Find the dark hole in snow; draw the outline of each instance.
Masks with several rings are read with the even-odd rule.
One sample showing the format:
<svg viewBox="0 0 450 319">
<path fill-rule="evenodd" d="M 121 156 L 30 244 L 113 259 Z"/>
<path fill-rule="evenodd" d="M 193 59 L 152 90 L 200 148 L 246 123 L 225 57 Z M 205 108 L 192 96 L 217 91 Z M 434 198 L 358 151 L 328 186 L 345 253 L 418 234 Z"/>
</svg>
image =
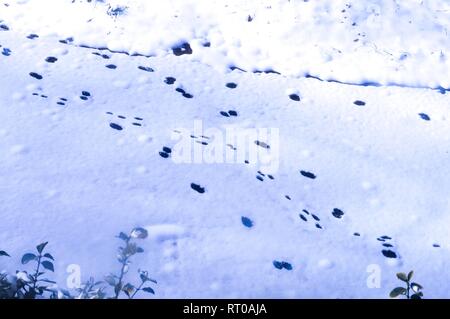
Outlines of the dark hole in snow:
<svg viewBox="0 0 450 319">
<path fill-rule="evenodd" d="M 254 225 L 253 224 L 252 220 L 247 217 L 242 216 L 241 219 L 243 225 L 249 228 L 250 228 Z"/>
<path fill-rule="evenodd" d="M 313 214 L 311 215 L 316 221 L 320 221 L 320 218 Z"/>
<path fill-rule="evenodd" d="M 321 229 L 322 229 L 322 226 L 319 224 L 317 223 L 315 224 L 316 228 Z"/>
<path fill-rule="evenodd" d="M 164 158 L 168 158 L 169 156 L 169 154 L 165 152 L 161 151 L 160 153 L 159 151 L 159 155 Z"/>
<path fill-rule="evenodd" d="M 301 175 L 303 175 L 303 176 L 311 179 L 315 179 L 316 177 L 317 176 L 313 174 L 313 173 L 305 171 L 300 171 Z"/>
<path fill-rule="evenodd" d="M 273 180 L 275 178 L 273 176 L 269 174 L 270 175 L 267 175 L 269 179 Z"/>
<path fill-rule="evenodd" d="M 382 250 L 382 253 L 385 257 L 390 258 L 397 258 L 397 257 L 396 253 L 391 250 Z"/>
<path fill-rule="evenodd" d="M 365 102 L 360 100 L 357 100 L 353 102 L 354 104 L 358 106 L 363 106 L 367 104 Z"/>
<path fill-rule="evenodd" d="M 221 111 L 220 114 L 225 117 L 229 117 L 229 114 L 226 112 L 225 111 Z"/>
<path fill-rule="evenodd" d="M 433 244 L 433 247 L 438 248 L 441 246 L 438 244 Z"/>
<path fill-rule="evenodd" d="M 426 121 L 430 121 L 430 118 L 427 114 L 423 113 L 419 113 L 419 115 L 422 119 Z"/>
<path fill-rule="evenodd" d="M 90 92 L 86 91 L 82 91 L 82 95 L 87 97 L 91 96 Z"/>
<path fill-rule="evenodd" d="M 261 181 L 264 181 L 263 177 L 262 177 L 258 175 L 257 174 L 256 178 Z"/>
<path fill-rule="evenodd" d="M 36 34 L 31 34 L 26 37 L 29 39 L 34 39 L 40 37 Z"/>
<path fill-rule="evenodd" d="M 290 94 L 289 97 L 291 100 L 296 101 L 300 101 L 300 96 L 297 94 Z"/>
<path fill-rule="evenodd" d="M 113 64 L 109 64 L 105 66 L 106 68 L 111 69 L 116 69 L 117 67 L 117 66 Z"/>
<path fill-rule="evenodd" d="M 34 72 L 30 72 L 29 75 L 34 78 L 40 80 L 43 78 L 42 75 L 39 74 Z"/>
<path fill-rule="evenodd" d="M 282 262 L 282 267 L 286 269 L 287 270 L 292 270 L 293 268 L 291 264 L 287 262 L 282 261 L 284 262 Z"/>
<path fill-rule="evenodd" d="M 52 56 L 48 57 L 45 59 L 46 62 L 51 63 L 55 63 L 58 59 L 55 57 L 50 57 Z"/>
<path fill-rule="evenodd" d="M 264 142 L 257 140 L 256 139 L 255 144 L 264 148 L 269 149 L 270 147 L 269 145 Z"/>
<path fill-rule="evenodd" d="M 8 31 L 9 29 L 9 27 L 7 25 L 3 24 L 1 24 L 0 27 L 1 30 L 4 31 Z"/>
<path fill-rule="evenodd" d="M 232 82 L 228 82 L 230 83 L 226 83 L 226 87 L 232 89 L 236 88 L 237 86 L 237 84 Z"/>
<path fill-rule="evenodd" d="M 185 90 L 181 88 L 177 87 L 179 88 L 174 89 L 178 92 L 184 94 L 185 92 Z"/>
<path fill-rule="evenodd" d="M 277 269 L 281 270 L 283 267 L 283 266 L 282 262 L 281 262 L 274 260 L 273 262 L 273 266 Z"/>
<path fill-rule="evenodd" d="M 164 146 L 163 149 L 163 151 L 167 153 L 171 153 L 172 152 L 171 148 Z"/>
<path fill-rule="evenodd" d="M 392 238 L 390 236 L 384 235 L 379 238 L 381 238 L 387 240 L 391 240 Z"/>
<path fill-rule="evenodd" d="M 352 235 L 359 237 L 360 235 L 361 237 L 360 233 L 356 232 Z"/>
<path fill-rule="evenodd" d="M 138 66 L 138 69 L 148 72 L 154 72 L 154 69 L 150 67 L 140 66 Z"/>
<path fill-rule="evenodd" d="M 134 117 L 135 120 L 142 121 L 143 119 L 144 118 L 138 117 Z"/>
<path fill-rule="evenodd" d="M 132 125 L 136 126 L 140 126 L 139 127 L 143 125 L 140 123 L 133 122 Z"/>
<path fill-rule="evenodd" d="M 88 100 L 88 97 L 82 95 L 81 97 L 80 95 L 80 99 L 85 101 Z"/>
<path fill-rule="evenodd" d="M 58 105 L 64 106 L 66 104 L 63 102 L 57 102 L 57 106 Z"/>
<path fill-rule="evenodd" d="M 126 119 L 126 117 L 122 115 L 118 115 L 117 117 L 121 119 Z"/>
<path fill-rule="evenodd" d="M 291 197 L 289 195 L 285 195 L 285 197 L 286 199 L 291 200 Z"/>
<path fill-rule="evenodd" d="M 381 245 L 388 248 L 393 247 L 393 245 L 388 243 L 384 243 Z"/>
<path fill-rule="evenodd" d="M 186 42 L 181 45 L 177 47 L 173 47 L 172 50 L 174 55 L 176 56 L 180 56 L 186 54 L 192 54 L 192 50 L 189 43 Z"/>
<path fill-rule="evenodd" d="M 3 48 L 2 53 L 2 55 L 6 56 L 10 56 L 11 54 L 11 50 L 8 48 Z"/>
<path fill-rule="evenodd" d="M 332 214 L 334 217 L 340 219 L 344 214 L 345 213 L 341 210 L 337 208 L 334 208 Z"/>
<path fill-rule="evenodd" d="M 121 130 L 123 129 L 122 126 L 119 125 L 115 123 L 110 123 L 110 127 L 116 130 Z"/>
<path fill-rule="evenodd" d="M 307 222 L 307 219 L 304 215 L 300 214 L 299 213 L 299 217 L 304 221 Z"/>
<path fill-rule="evenodd" d="M 169 85 L 171 85 L 175 83 L 176 79 L 177 78 L 171 77 L 166 77 L 165 81 L 164 82 Z"/>
<path fill-rule="evenodd" d="M 191 188 L 199 193 L 201 193 L 201 194 L 205 192 L 205 188 L 200 186 L 200 185 L 193 183 L 191 183 Z"/>
<path fill-rule="evenodd" d="M 228 113 L 230 116 L 237 116 L 238 115 L 236 111 L 232 110 L 229 110 Z"/>
</svg>

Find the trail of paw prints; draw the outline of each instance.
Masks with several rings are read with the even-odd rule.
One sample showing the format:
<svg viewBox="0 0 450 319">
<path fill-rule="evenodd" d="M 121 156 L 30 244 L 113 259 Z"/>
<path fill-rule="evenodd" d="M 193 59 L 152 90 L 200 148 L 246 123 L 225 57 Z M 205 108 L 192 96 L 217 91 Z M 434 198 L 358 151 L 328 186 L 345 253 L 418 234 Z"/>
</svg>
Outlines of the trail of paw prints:
<svg viewBox="0 0 450 319">
<path fill-rule="evenodd" d="M 299 213 L 299 219 L 306 223 L 310 223 L 314 224 L 314 227 L 318 229 L 323 229 L 322 225 L 321 224 L 321 219 L 315 214 L 305 209 L 303 209 L 302 212 Z"/>
<path fill-rule="evenodd" d="M 381 254 L 385 257 L 389 259 L 394 259 L 399 258 L 399 254 L 397 253 L 395 248 L 393 244 L 392 243 L 392 237 L 385 235 L 384 235 L 377 238 L 377 241 L 381 242 L 381 246 L 382 246 L 381 250 Z"/>
<path fill-rule="evenodd" d="M 144 120 L 142 117 L 138 116 L 133 116 L 129 117 L 122 114 L 115 114 L 109 111 L 105 113 L 109 116 L 110 116 L 109 123 L 109 127 L 114 130 L 119 131 L 125 130 L 124 129 L 126 125 L 130 125 L 134 127 L 142 127 L 144 124 Z"/>
<path fill-rule="evenodd" d="M 56 105 L 61 106 L 68 106 L 70 100 L 66 97 L 57 96 L 59 97 L 52 97 L 52 99 L 56 101 Z M 46 94 L 41 91 L 43 90 L 38 90 L 31 93 L 32 96 L 35 97 L 43 99 L 50 99 L 49 95 Z M 86 101 L 90 100 L 92 97 L 91 93 L 88 91 L 81 91 L 79 97 L 81 100 Z"/>
</svg>

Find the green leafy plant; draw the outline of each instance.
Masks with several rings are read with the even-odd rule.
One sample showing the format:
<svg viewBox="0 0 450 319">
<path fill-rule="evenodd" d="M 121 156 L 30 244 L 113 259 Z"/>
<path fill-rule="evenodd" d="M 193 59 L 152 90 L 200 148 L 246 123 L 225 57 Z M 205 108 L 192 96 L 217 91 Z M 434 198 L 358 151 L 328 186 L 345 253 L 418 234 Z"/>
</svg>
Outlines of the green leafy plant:
<svg viewBox="0 0 450 319">
<path fill-rule="evenodd" d="M 118 275 L 111 274 L 105 277 L 105 281 L 114 288 L 114 297 L 115 299 L 119 298 L 121 293 L 123 293 L 130 299 L 134 298 L 139 291 L 142 291 L 154 294 L 154 290 L 150 286 L 143 287 L 150 282 L 157 284 L 155 280 L 148 277 L 148 271 L 138 270 L 140 281 L 140 283 L 136 286 L 128 282 L 125 284 L 125 277 L 128 272 L 129 266 L 131 262 L 131 257 L 139 253 L 143 253 L 145 251 L 134 242 L 134 239 L 144 239 L 148 237 L 148 231 L 139 227 L 132 230 L 130 234 L 126 234 L 122 232 L 117 236 L 120 239 L 124 242 L 124 246 L 119 247 L 118 260 L 121 265 L 120 271 Z"/>
<path fill-rule="evenodd" d="M 393 289 L 390 293 L 390 298 L 395 298 L 402 295 L 406 297 L 408 299 L 422 299 L 423 297 L 423 292 L 421 291 L 423 288 L 421 285 L 415 282 L 411 282 L 414 273 L 415 272 L 411 271 L 407 274 L 403 273 L 397 273 L 397 278 L 401 281 L 405 283 L 405 287 L 397 287 Z"/>
<path fill-rule="evenodd" d="M 121 266 L 118 275 L 111 274 L 105 277 L 105 281 L 95 281 L 92 277 L 78 288 L 72 293 L 64 289 L 60 289 L 55 282 L 46 278 L 47 271 L 54 272 L 54 257 L 49 253 L 44 250 L 49 242 L 45 242 L 38 245 L 35 252 L 29 252 L 23 255 L 21 261 L 23 265 L 34 264 L 32 271 L 17 271 L 13 276 L 6 273 L 0 273 L 0 299 L 42 299 L 46 298 L 55 299 L 117 299 L 123 296 L 132 300 L 139 292 L 142 292 L 154 294 L 155 292 L 149 283 L 157 283 L 155 280 L 150 278 L 147 271 L 138 269 L 139 281 L 135 286 L 126 279 L 131 261 L 131 258 L 135 255 L 145 251 L 135 243 L 135 240 L 144 239 L 148 237 L 147 229 L 136 227 L 128 234 L 121 232 L 118 237 L 124 242 L 124 245 L 119 247 L 118 260 Z M 9 254 L 1 250 L 0 257 L 10 257 Z"/>
</svg>

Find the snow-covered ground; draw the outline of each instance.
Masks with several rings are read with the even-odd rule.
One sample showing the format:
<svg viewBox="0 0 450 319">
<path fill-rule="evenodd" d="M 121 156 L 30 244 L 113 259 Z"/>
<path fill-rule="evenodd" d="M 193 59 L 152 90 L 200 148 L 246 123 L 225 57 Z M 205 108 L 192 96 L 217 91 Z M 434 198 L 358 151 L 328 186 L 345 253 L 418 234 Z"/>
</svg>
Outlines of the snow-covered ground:
<svg viewBox="0 0 450 319">
<path fill-rule="evenodd" d="M 157 281 L 156 297 L 385 298 L 397 283 L 395 272 L 415 270 L 417 279 L 425 288 L 425 297 L 450 297 L 450 154 L 450 80 L 449 1 L 286 1 L 109 1 L 113 6 L 99 2 L 51 0 L 0 0 L 0 247 L 18 260 L 0 259 L 1 269 L 16 270 L 21 253 L 45 239 L 56 258 L 56 280 L 64 287 L 69 264 L 80 265 L 83 280 L 116 271 L 114 234 L 140 225 L 148 228 L 150 237 L 143 246 L 146 251 L 131 268 L 146 268 Z M 248 143 L 233 139 L 232 131 L 249 133 Z M 123 15 L 107 15 L 118 5 L 128 6 Z M 275 71 L 282 74 L 250 71 Z"/>
</svg>

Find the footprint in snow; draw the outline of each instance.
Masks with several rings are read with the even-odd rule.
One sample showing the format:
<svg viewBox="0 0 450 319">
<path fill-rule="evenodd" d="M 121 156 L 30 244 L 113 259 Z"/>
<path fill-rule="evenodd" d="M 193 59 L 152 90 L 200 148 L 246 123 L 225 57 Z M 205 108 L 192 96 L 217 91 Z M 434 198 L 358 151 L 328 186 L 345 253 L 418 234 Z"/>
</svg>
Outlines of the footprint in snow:
<svg viewBox="0 0 450 319">
<path fill-rule="evenodd" d="M 311 179 L 315 179 L 316 177 L 316 175 L 310 172 L 301 170 L 300 173 L 303 176 Z"/>
<path fill-rule="evenodd" d="M 80 99 L 85 101 L 89 99 L 91 97 L 91 93 L 88 91 L 82 91 L 80 97 Z"/>
<path fill-rule="evenodd" d="M 192 54 L 193 51 L 192 50 L 189 43 L 185 42 L 179 46 L 172 47 L 173 54 L 176 56 L 180 56 L 186 54 Z"/>
<path fill-rule="evenodd" d="M 141 117 L 135 116 L 128 120 L 130 120 L 132 125 L 137 127 L 141 127 L 142 125 L 142 121 L 145 120 Z M 123 128 L 123 126 L 119 124 L 111 122 L 110 125 L 113 129 L 120 130 L 124 129 Z M 120 114 L 115 117 L 120 121 L 127 120 L 127 117 L 123 115 Z M 105 113 L 112 116 L 116 115 L 112 112 L 107 112 Z M 86 93 L 89 94 L 88 96 L 84 95 L 81 96 L 89 97 L 90 95 L 90 93 L 86 91 L 82 91 L 86 94 Z M 112 127 L 111 124 L 114 124 Z"/>
<path fill-rule="evenodd" d="M 188 93 L 182 88 L 178 87 L 177 89 L 176 87 L 176 91 L 182 94 L 182 96 L 189 99 L 193 98 L 193 95 L 189 93 Z"/>
<path fill-rule="evenodd" d="M 170 155 L 172 151 L 170 147 L 165 146 L 161 149 L 163 150 L 159 152 L 159 155 L 164 158 L 168 158 Z"/>
<path fill-rule="evenodd" d="M 289 97 L 291 100 L 298 102 L 300 101 L 300 96 L 297 94 L 290 94 Z"/>
<path fill-rule="evenodd" d="M 150 67 L 142 66 L 138 66 L 138 69 L 146 72 L 154 72 L 154 69 Z"/>
<path fill-rule="evenodd" d="M 201 194 L 205 193 L 205 188 L 200 186 L 200 185 L 193 183 L 191 183 L 191 188 Z"/>
<path fill-rule="evenodd" d="M 241 220 L 242 224 L 246 227 L 250 228 L 254 226 L 253 222 L 250 218 L 243 216 L 242 215 Z"/>
<path fill-rule="evenodd" d="M 357 100 L 353 102 L 354 104 L 358 106 L 363 106 L 367 104 L 365 102 L 360 100 Z"/>
<path fill-rule="evenodd" d="M 233 82 L 229 82 L 228 84 L 227 82 L 225 86 L 228 88 L 233 89 L 237 88 L 238 85 L 237 84 Z"/>
<path fill-rule="evenodd" d="M 175 83 L 176 82 L 176 78 L 172 77 L 166 77 L 164 81 L 166 84 L 171 85 Z"/>
<path fill-rule="evenodd" d="M 233 110 L 229 110 L 228 112 L 222 111 L 220 111 L 220 114 L 225 117 L 229 117 L 231 116 L 235 117 L 239 115 L 238 114 L 237 112 Z"/>
<path fill-rule="evenodd" d="M 256 177 L 259 181 L 264 181 L 265 176 L 266 177 L 270 179 L 270 180 L 274 180 L 274 179 L 273 175 L 269 174 L 265 174 L 260 171 L 258 171 Z"/>
<path fill-rule="evenodd" d="M 337 208 L 334 208 L 332 212 L 332 214 L 335 218 L 340 219 L 341 219 L 344 214 L 345 213 L 341 210 Z"/>
<path fill-rule="evenodd" d="M 38 80 L 42 80 L 43 78 L 43 76 L 35 72 L 30 72 L 29 75 L 34 78 Z"/>
<path fill-rule="evenodd" d="M 424 113 L 419 113 L 419 115 L 421 118 L 422 119 L 426 121 L 430 121 L 432 119 L 429 117 L 430 116 Z"/>
<path fill-rule="evenodd" d="M 275 260 L 273 261 L 273 265 L 276 269 L 280 270 L 284 268 L 285 269 L 289 271 L 293 269 L 292 265 L 290 263 L 283 261 L 279 261 Z"/>
<path fill-rule="evenodd" d="M 51 57 L 48 57 L 44 60 L 48 63 L 55 63 L 58 59 L 55 57 L 49 56 Z"/>
<path fill-rule="evenodd" d="M 8 48 L 3 48 L 2 51 L 2 55 L 6 56 L 10 56 L 12 51 Z"/>
</svg>

